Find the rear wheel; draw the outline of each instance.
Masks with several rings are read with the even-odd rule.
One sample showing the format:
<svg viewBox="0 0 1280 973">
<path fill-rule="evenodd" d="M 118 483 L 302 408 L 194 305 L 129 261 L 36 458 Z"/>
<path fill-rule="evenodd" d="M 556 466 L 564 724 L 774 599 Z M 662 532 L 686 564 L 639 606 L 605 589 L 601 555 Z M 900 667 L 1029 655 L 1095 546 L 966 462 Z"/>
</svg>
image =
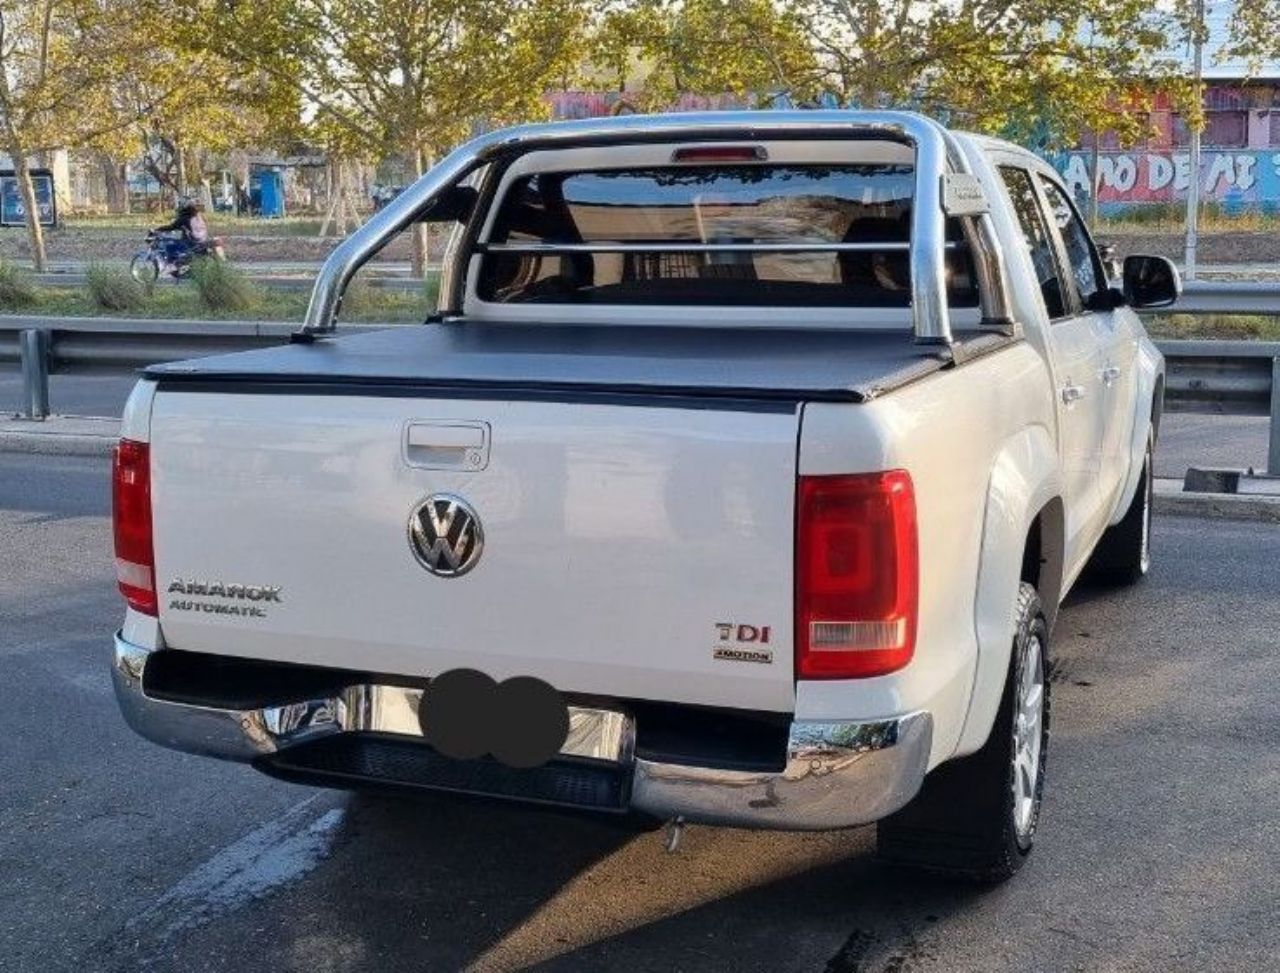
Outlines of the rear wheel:
<svg viewBox="0 0 1280 973">
<path fill-rule="evenodd" d="M 1135 583 L 1149 572 L 1151 561 L 1151 519 L 1153 500 L 1153 436 L 1149 429 L 1139 483 L 1130 507 L 1122 520 L 1107 529 L 1100 540 L 1088 564 L 1087 572 L 1089 579 L 1104 584 L 1120 586 Z"/>
<path fill-rule="evenodd" d="M 1035 588 L 1023 582 L 1019 589 L 1016 626 L 1009 670 L 1000 706 L 989 739 L 977 753 L 940 765 L 926 779 L 919 795 L 906 807 L 878 824 L 877 855 L 890 864 L 914 867 L 983 882 L 1001 882 L 1014 874 L 1029 855 L 1038 823 L 1044 784 L 1049 722 L 1049 686 L 1045 675 L 1049 633 Z"/>
</svg>

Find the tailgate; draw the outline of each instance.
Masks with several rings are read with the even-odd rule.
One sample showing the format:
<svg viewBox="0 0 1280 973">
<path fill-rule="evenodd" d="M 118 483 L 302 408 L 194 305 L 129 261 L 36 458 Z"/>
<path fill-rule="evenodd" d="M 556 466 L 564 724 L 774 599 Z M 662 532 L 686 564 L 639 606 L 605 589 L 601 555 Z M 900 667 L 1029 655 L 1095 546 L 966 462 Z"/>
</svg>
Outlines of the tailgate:
<svg viewBox="0 0 1280 973">
<path fill-rule="evenodd" d="M 786 403 L 667 405 L 655 397 L 623 404 L 394 398 L 356 395 L 232 394 L 162 390 L 155 399 L 151 435 L 154 535 L 162 630 L 168 644 L 179 649 L 415 676 L 471 667 L 497 678 L 536 675 L 565 692 L 780 711 L 793 709 L 792 599 L 794 508 L 798 408 Z"/>
</svg>

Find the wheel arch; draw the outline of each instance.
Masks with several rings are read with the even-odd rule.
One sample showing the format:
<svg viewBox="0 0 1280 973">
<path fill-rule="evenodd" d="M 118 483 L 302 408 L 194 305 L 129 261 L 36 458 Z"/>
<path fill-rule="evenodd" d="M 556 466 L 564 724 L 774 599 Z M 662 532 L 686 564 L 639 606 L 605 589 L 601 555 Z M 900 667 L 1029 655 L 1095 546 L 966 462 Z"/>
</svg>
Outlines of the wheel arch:
<svg viewBox="0 0 1280 973">
<path fill-rule="evenodd" d="M 1141 475 L 1148 442 L 1148 429 L 1152 430 L 1152 439 L 1158 438 L 1163 409 L 1165 378 L 1165 360 L 1157 348 L 1150 341 L 1142 341 L 1138 350 L 1136 393 L 1133 408 L 1133 422 L 1129 452 L 1129 469 L 1108 524 L 1114 525 L 1122 519 L 1133 501 Z"/>
<path fill-rule="evenodd" d="M 1048 626 L 1052 627 L 1064 586 L 1065 512 L 1062 497 L 1062 480 L 1056 448 L 1047 428 L 1032 425 L 1007 439 L 995 457 L 989 482 L 984 517 L 974 609 L 977 655 L 967 714 L 953 758 L 975 752 L 984 744 L 994 723 L 1009 666 L 1019 582 L 1026 580 L 1037 586 Z"/>
<path fill-rule="evenodd" d="M 1041 599 L 1047 625 L 1051 630 L 1054 625 L 1063 590 L 1063 575 L 1065 560 L 1065 510 L 1061 496 L 1053 496 L 1037 511 L 1027 529 L 1019 579 L 1034 586 Z"/>
</svg>

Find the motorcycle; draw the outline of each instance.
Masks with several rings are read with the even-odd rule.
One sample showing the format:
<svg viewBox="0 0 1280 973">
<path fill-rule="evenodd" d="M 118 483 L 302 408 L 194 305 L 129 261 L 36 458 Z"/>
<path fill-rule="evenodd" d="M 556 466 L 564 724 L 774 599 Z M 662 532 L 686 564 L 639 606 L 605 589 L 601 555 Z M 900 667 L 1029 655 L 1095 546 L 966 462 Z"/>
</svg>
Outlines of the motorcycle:
<svg viewBox="0 0 1280 973">
<path fill-rule="evenodd" d="M 221 238 L 213 237 L 203 244 L 189 245 L 178 232 L 159 232 L 152 230 L 147 233 L 145 247 L 134 255 L 130 264 L 130 274 L 138 283 L 148 287 L 153 286 L 162 274 L 167 274 L 178 280 L 189 277 L 194 259 L 205 257 L 220 261 L 226 261 L 225 251 Z"/>
</svg>

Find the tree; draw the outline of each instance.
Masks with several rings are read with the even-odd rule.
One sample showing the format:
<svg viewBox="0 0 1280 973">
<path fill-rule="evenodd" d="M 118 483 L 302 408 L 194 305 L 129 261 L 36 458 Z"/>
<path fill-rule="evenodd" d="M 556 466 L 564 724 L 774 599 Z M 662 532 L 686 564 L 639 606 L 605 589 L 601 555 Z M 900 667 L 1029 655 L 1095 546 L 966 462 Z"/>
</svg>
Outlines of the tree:
<svg viewBox="0 0 1280 973">
<path fill-rule="evenodd" d="M 684 49 L 698 58 L 700 77 L 726 78 L 726 59 L 755 50 L 767 64 L 776 88 L 804 99 L 817 89 L 836 103 L 864 107 L 912 107 L 966 126 L 1024 139 L 1033 136 L 1048 147 L 1076 142 L 1084 132 L 1110 130 L 1129 142 L 1146 134 L 1143 114 L 1156 90 L 1171 95 L 1196 125 L 1202 112 L 1179 52 L 1197 28 L 1191 13 L 1195 0 L 957 0 L 929 3 L 912 0 L 802 0 L 730 3 L 690 0 L 682 6 L 685 19 L 699 20 L 700 8 L 713 9 L 717 36 L 738 39 L 739 50 L 726 52 L 724 45 L 702 44 Z M 1257 58 L 1280 56 L 1280 0 L 1236 0 L 1232 16 L 1232 53 Z M 795 51 L 797 33 L 813 57 L 775 56 L 774 50 Z"/>
<path fill-rule="evenodd" d="M 168 48 L 157 51 L 151 71 L 132 79 L 121 90 L 124 97 L 131 99 L 137 109 L 136 144 L 141 146 L 152 175 L 175 194 L 192 193 L 197 187 L 207 197 L 211 192 L 206 174 L 213 160 L 226 160 L 232 151 L 249 146 L 261 148 L 294 144 L 302 133 L 300 100 L 295 90 L 256 71 L 233 64 L 210 50 L 188 50 L 173 40 Z M 156 98 L 158 79 L 182 71 L 188 82 L 165 99 Z"/>
<path fill-rule="evenodd" d="M 980 130 L 1008 132 L 1034 124 L 1068 140 L 1087 129 L 1116 128 L 1132 138 L 1143 124 L 1133 108 L 1155 84 L 1182 91 L 1182 82 L 1165 57 L 1176 21 L 1147 0 L 957 0 L 953 3 L 919 3 L 914 0 L 802 0 L 785 5 L 816 53 L 821 69 L 816 85 L 837 102 L 865 107 L 913 107 Z M 812 83 L 807 75 L 794 83 Z"/>
<path fill-rule="evenodd" d="M 1230 57 L 1239 57 L 1258 67 L 1263 61 L 1280 59 L 1280 0 L 1236 0 L 1230 22 L 1228 43 L 1223 53 Z M 1178 0 L 1185 7 L 1194 0 Z"/>
<path fill-rule="evenodd" d="M 133 116 L 115 111 L 111 95 L 116 81 L 140 64 L 150 44 L 135 22 L 137 8 L 120 0 L 0 0 L 0 141 L 13 162 L 36 270 L 43 271 L 46 265 L 45 247 L 28 160 L 31 156 L 54 149 L 82 145 L 129 125 Z M 173 78 L 169 90 L 182 80 Z"/>
<path fill-rule="evenodd" d="M 576 65 L 587 11 L 584 0 L 394 0 L 371 4 L 360 0 L 271 0 L 253 4 L 228 0 L 175 1 L 175 14 L 193 30 L 193 37 L 227 59 L 295 88 L 320 140 L 341 157 L 372 160 L 393 151 L 404 156 L 413 175 L 421 175 L 434 158 L 466 137 L 477 124 L 494 125 L 546 116 L 544 92 Z M 425 229 L 419 225 L 412 234 L 414 273 L 425 272 Z"/>
<path fill-rule="evenodd" d="M 595 19 L 590 40 L 591 79 L 622 92 L 631 91 L 631 97 L 645 108 L 661 108 L 677 100 L 681 94 L 737 94 L 765 104 L 775 93 L 806 98 L 816 93 L 819 74 L 818 62 L 793 11 L 770 0 L 626 0 L 604 3 Z"/>
</svg>

